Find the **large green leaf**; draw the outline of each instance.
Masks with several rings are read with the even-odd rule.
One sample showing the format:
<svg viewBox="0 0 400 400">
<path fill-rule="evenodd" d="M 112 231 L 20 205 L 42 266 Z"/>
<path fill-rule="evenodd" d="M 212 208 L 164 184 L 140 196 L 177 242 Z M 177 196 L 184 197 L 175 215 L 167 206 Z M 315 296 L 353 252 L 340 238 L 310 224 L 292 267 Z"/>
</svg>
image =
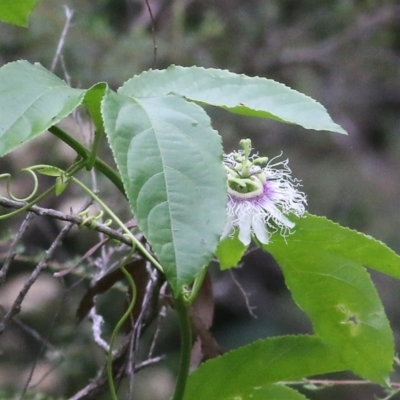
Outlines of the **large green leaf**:
<svg viewBox="0 0 400 400">
<path fill-rule="evenodd" d="M 221 400 L 239 398 L 243 393 L 248 392 L 257 387 L 262 387 L 276 382 L 298 380 L 309 376 L 342 370 L 346 369 L 338 353 L 334 351 L 317 337 L 305 336 L 295 336 L 279 337 L 260 340 L 211 360 L 203 364 L 189 376 L 184 400 L 202 400 L 206 399 Z"/>
<path fill-rule="evenodd" d="M 263 247 L 272 254 L 284 272 L 286 283 L 297 303 L 311 318 L 315 331 L 323 340 L 336 348 L 349 369 L 366 379 L 384 384 L 392 367 L 394 349 L 392 333 L 382 305 L 370 277 L 362 265 L 375 267 L 379 265 L 391 265 L 392 270 L 400 271 L 400 258 L 385 246 L 371 238 L 333 223 L 325 218 L 308 215 L 307 218 L 296 218 L 296 232 L 287 239 L 275 235 L 272 243 Z"/>
<path fill-rule="evenodd" d="M 71 88 L 62 80 L 38 64 L 33 65 L 26 61 L 18 61 L 7 64 L 0 69 L 0 157 L 43 132 L 69 114 L 81 103 L 86 91 Z"/>
<path fill-rule="evenodd" d="M 270 118 L 280 121 L 300 125 L 308 129 L 323 130 L 346 133 L 340 126 L 333 122 L 323 106 L 309 97 L 273 80 L 259 77 L 250 77 L 233 73 L 225 70 L 190 67 L 172 66 L 165 70 L 150 70 L 130 79 L 120 88 L 119 93 L 137 97 L 147 97 L 165 95 L 171 93 L 176 93 L 184 96 L 188 99 L 201 103 L 222 107 L 236 113 L 253 116 Z"/>
<path fill-rule="evenodd" d="M 105 96 L 102 106 L 106 132 L 125 187 L 126 193 L 139 226 L 146 236 L 163 267 L 167 278 L 173 288 L 175 296 L 179 295 L 183 286 L 190 283 L 210 260 L 215 250 L 225 222 L 226 192 L 226 177 L 222 162 L 222 149 L 220 136 L 211 127 L 209 118 L 202 108 L 176 95 L 138 99 L 117 94 L 110 91 Z"/>
<path fill-rule="evenodd" d="M 28 19 L 29 15 L 35 6 L 38 0 L 0 0 L 0 20 L 12 24 L 26 27 L 28 24 Z"/>
</svg>

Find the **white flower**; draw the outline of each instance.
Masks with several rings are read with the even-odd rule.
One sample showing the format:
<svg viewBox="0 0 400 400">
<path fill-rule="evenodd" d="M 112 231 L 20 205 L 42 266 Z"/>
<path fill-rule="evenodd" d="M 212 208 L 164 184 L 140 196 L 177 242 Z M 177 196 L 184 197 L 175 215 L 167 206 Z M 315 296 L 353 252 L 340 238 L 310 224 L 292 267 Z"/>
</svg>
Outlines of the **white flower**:
<svg viewBox="0 0 400 400">
<path fill-rule="evenodd" d="M 245 151 L 234 152 L 224 156 L 224 164 L 227 172 L 228 188 L 228 201 L 227 210 L 228 218 L 221 239 L 233 234 L 237 228 L 239 232 L 239 240 L 246 246 L 250 244 L 252 233 L 262 244 L 267 244 L 272 234 L 277 231 L 285 238 L 296 225 L 285 216 L 291 214 L 301 216 L 305 213 L 306 198 L 305 194 L 296 188 L 301 184 L 291 176 L 291 171 L 288 165 L 288 160 L 274 163 L 275 158 L 268 162 L 267 158 L 261 158 L 256 155 L 249 158 L 251 150 L 251 141 L 247 139 L 240 142 Z"/>
</svg>

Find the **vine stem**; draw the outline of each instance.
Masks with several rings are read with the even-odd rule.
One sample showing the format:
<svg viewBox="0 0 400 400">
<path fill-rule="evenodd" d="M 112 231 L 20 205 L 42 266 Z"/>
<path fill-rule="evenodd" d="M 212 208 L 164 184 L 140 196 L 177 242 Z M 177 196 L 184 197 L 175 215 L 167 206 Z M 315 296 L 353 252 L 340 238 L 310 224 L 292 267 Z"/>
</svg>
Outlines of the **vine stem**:
<svg viewBox="0 0 400 400">
<path fill-rule="evenodd" d="M 131 314 L 136 301 L 136 296 L 137 292 L 136 290 L 136 286 L 132 277 L 125 268 L 125 264 L 126 264 L 130 256 L 133 252 L 133 249 L 125 259 L 123 263 L 120 267 L 121 270 L 124 274 L 129 283 L 132 290 L 132 298 L 128 308 L 115 327 L 110 340 L 109 346 L 109 350 L 107 358 L 107 373 L 109 386 L 111 394 L 113 400 L 118 400 L 118 398 L 114 383 L 112 367 L 113 355 L 112 351 L 114 342 L 117 335 L 123 324 L 124 324 Z"/>
<path fill-rule="evenodd" d="M 192 305 L 196 298 L 197 298 L 199 291 L 200 290 L 207 272 L 207 267 L 203 267 L 203 268 L 200 274 L 195 280 L 193 284 L 193 286 L 189 296 L 187 300 L 185 300 L 186 305 L 188 306 Z"/>
<path fill-rule="evenodd" d="M 123 184 L 117 172 L 102 160 L 98 157 L 94 157 L 89 150 L 76 140 L 65 132 L 56 126 L 52 126 L 47 130 L 54 135 L 76 151 L 76 153 L 80 156 L 85 160 L 89 160 L 93 157 L 94 158 L 93 165 L 96 169 L 107 177 L 119 190 L 126 198 L 126 194 L 124 189 Z"/>
<path fill-rule="evenodd" d="M 182 295 L 175 299 L 175 304 L 179 319 L 179 324 L 181 336 L 181 349 L 178 373 L 177 378 L 174 395 L 172 400 L 182 400 L 184 396 L 189 371 L 191 355 L 192 343 L 192 337 L 191 326 L 188 311 L 188 307 L 186 303 L 183 295 Z"/>
<path fill-rule="evenodd" d="M 55 185 L 53 185 L 40 195 L 34 200 L 29 203 L 28 203 L 17 210 L 4 215 L 0 215 L 0 220 L 9 218 L 28 210 L 37 203 L 44 198 L 54 190 Z"/>
<path fill-rule="evenodd" d="M 149 252 L 142 244 L 129 230 L 122 222 L 103 201 L 85 185 L 77 179 L 71 175 L 70 179 L 79 186 L 92 197 L 92 199 L 96 201 L 109 215 L 119 226 L 122 230 L 130 239 L 132 243 L 132 247 L 138 248 L 147 259 L 157 268 L 162 272 L 164 272 L 163 268 L 160 264 Z"/>
</svg>

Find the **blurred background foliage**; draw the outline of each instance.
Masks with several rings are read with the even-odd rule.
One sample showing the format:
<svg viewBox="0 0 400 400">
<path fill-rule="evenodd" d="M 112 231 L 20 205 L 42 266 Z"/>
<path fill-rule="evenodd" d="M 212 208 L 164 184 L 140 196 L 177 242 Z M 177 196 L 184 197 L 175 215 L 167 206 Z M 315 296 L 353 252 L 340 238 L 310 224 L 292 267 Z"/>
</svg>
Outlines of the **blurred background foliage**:
<svg viewBox="0 0 400 400">
<path fill-rule="evenodd" d="M 64 2 L 53 0 L 40 0 L 31 18 L 28 30 L 0 23 L 0 65 L 20 59 L 38 62 L 50 68 L 65 21 L 65 5 L 75 12 L 62 50 L 64 65 L 58 64 L 56 74 L 71 81 L 72 86 L 86 88 L 99 81 L 106 81 L 115 89 L 133 75 L 153 67 L 164 68 L 171 64 L 190 65 L 228 69 L 235 72 L 272 78 L 313 97 L 326 107 L 334 120 L 348 130 L 349 136 L 312 131 L 271 121 L 248 118 L 209 108 L 214 126 L 222 135 L 226 151 L 237 148 L 240 138 L 250 137 L 259 154 L 273 157 L 283 152 L 283 157 L 288 158 L 295 177 L 301 179 L 309 202 L 308 212 L 321 215 L 382 240 L 400 254 L 400 6 L 396 0 L 248 0 L 148 0 L 154 19 L 154 28 L 144 0 L 71 0 Z M 77 278 L 56 279 L 49 274 L 37 282 L 37 292 L 24 302 L 20 323 L 34 327 L 52 346 L 42 344 L 17 323 L 1 337 L 0 386 L 10 390 L 21 390 L 34 363 L 38 377 L 57 366 L 37 388 L 55 396 L 70 396 L 90 379 L 104 360 L 102 354 L 92 342 L 89 322 L 76 325 L 73 314 L 89 280 L 71 289 Z M 245 257 L 244 265 L 230 273 L 221 274 L 216 266 L 212 266 L 216 311 L 213 333 L 225 351 L 261 337 L 290 333 L 311 332 L 311 326 L 303 314 L 293 304 L 278 267 L 269 256 L 255 251 Z M 51 243 L 59 227 L 55 222 L 36 218 L 21 246 L 20 255 L 12 269 L 9 280 L 0 292 L 0 302 L 5 308 L 42 250 Z M 13 172 L 39 161 L 66 167 L 75 155 L 47 133 L 0 160 L 0 172 Z M 136 398 L 146 400 L 167 399 L 172 386 L 175 354 L 167 362 L 138 376 Z M 392 324 L 398 346 L 400 338 L 399 282 L 374 273 L 374 278 Z M 75 230 L 59 252 L 57 261 L 65 268 L 72 264 L 98 240 L 91 232 Z M 368 388 L 333 388 L 306 394 L 312 399 L 373 399 L 374 394 L 383 394 Z M 82 202 L 80 191 L 69 187 L 63 198 L 46 200 L 44 205 L 68 211 L 72 204 L 75 210 Z M 158 353 L 176 351 L 179 343 L 177 329 L 168 322 L 162 331 Z M 99 193 L 122 215 L 130 218 L 122 200 L 102 178 L 98 177 Z M 91 129 L 82 115 L 81 119 L 68 118 L 62 126 L 81 140 L 89 140 Z M 5 254 L 12 235 L 22 220 L 17 217 L 13 222 L 1 223 L 1 254 Z M 115 302 L 115 293 L 111 292 L 101 300 L 109 332 L 115 321 L 115 308 L 111 312 L 107 304 L 119 304 L 123 310 L 123 301 Z M 26 177 L 19 174 L 14 187 L 17 193 L 26 191 L 30 184 Z M 248 294 L 248 301 L 258 318 L 251 317 L 243 290 Z M 104 144 L 104 157 L 111 163 L 111 155 Z M 153 27 L 157 51 L 154 46 Z"/>
</svg>

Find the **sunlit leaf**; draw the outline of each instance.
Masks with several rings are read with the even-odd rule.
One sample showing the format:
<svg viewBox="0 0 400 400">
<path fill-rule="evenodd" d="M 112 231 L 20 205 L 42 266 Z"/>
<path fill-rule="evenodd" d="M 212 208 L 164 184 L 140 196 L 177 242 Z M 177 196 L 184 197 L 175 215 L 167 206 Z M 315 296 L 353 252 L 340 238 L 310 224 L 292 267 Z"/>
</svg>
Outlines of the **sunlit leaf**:
<svg viewBox="0 0 400 400">
<path fill-rule="evenodd" d="M 225 70 L 190 67 L 171 66 L 165 70 L 150 70 L 134 77 L 128 81 L 120 88 L 119 93 L 137 97 L 148 97 L 165 95 L 171 93 L 176 93 L 197 102 L 222 107 L 232 112 L 245 115 L 269 118 L 280 121 L 299 125 L 308 129 L 332 131 L 342 133 L 346 133 L 340 126 L 333 122 L 326 110 L 322 105 L 309 97 L 273 80 L 259 77 L 250 77 L 233 73 Z"/>
<path fill-rule="evenodd" d="M 227 400 L 235 400 L 240 398 L 242 400 L 307 400 L 306 397 L 295 390 L 285 386 L 277 384 L 272 385 L 268 385 L 263 387 L 249 388 L 247 390 L 243 390 L 239 396 L 231 396 L 224 398 Z"/>
<path fill-rule="evenodd" d="M 225 222 L 226 192 L 226 177 L 222 162 L 222 149 L 220 136 L 211 127 L 209 118 L 202 108 L 175 95 L 144 99 L 140 99 L 119 95 L 110 91 L 105 97 L 102 106 L 106 132 L 125 187 L 126 193 L 139 226 L 146 236 L 163 267 L 167 278 L 173 288 L 175 295 L 179 295 L 183 286 L 192 282 L 210 260 L 215 250 Z"/>
<path fill-rule="evenodd" d="M 36 5 L 37 0 L 0 0 L 0 20 L 8 23 L 25 27 L 28 26 L 28 18 L 31 12 Z"/>
<path fill-rule="evenodd" d="M 71 113 L 83 100 L 85 90 L 71 88 L 62 80 L 37 63 L 33 65 L 26 61 L 16 61 L 8 64 L 0 69 L 0 157 L 8 153 L 24 143 L 35 137 Z"/>
<path fill-rule="evenodd" d="M 347 368 L 342 362 L 338 353 L 316 337 L 299 335 L 259 340 L 251 344 L 225 354 L 219 357 L 206 362 L 189 376 L 184 400 L 202 400 L 207 399 L 220 400 L 240 398 L 245 393 L 251 391 L 256 387 L 262 387 L 277 382 L 299 380 L 305 377 L 342 370 Z"/>
<path fill-rule="evenodd" d="M 275 235 L 271 244 L 263 247 L 272 254 L 283 270 L 286 283 L 297 303 L 311 318 L 315 331 L 323 340 L 336 348 L 349 369 L 366 379 L 384 384 L 392 367 L 394 348 L 392 333 L 382 305 L 369 275 L 362 265 L 375 267 L 379 265 L 391 265 L 391 270 L 400 270 L 400 258 L 384 245 L 367 236 L 340 226 L 324 218 L 308 215 L 307 218 L 296 218 L 296 232 L 286 239 Z"/>
<path fill-rule="evenodd" d="M 218 259 L 222 270 L 231 268 L 237 266 L 244 254 L 248 246 L 246 246 L 239 240 L 238 235 L 238 230 L 236 230 L 232 236 L 227 237 L 218 244 L 216 255 Z"/>
</svg>

